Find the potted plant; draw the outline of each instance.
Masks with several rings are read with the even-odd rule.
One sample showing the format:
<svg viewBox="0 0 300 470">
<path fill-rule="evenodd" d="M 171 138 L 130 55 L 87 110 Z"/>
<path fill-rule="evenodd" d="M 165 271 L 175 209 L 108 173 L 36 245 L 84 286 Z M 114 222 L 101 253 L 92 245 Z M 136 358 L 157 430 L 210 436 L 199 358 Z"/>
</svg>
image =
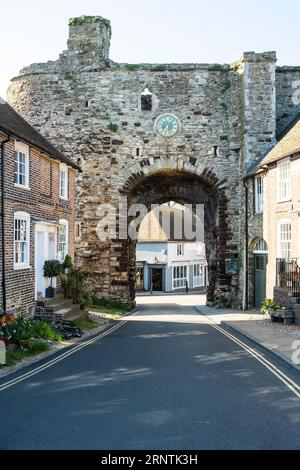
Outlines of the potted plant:
<svg viewBox="0 0 300 470">
<path fill-rule="evenodd" d="M 54 297 L 55 293 L 55 290 L 53 286 L 53 278 L 58 276 L 61 272 L 62 271 L 62 267 L 61 263 L 57 260 L 46 260 L 44 264 L 44 277 L 50 278 L 50 286 L 47 287 L 46 292 L 46 298 L 50 298 Z"/>
<path fill-rule="evenodd" d="M 276 305 L 273 299 L 265 298 L 263 303 L 260 308 L 261 311 L 267 315 L 271 316 L 270 315 L 271 310 L 275 310 L 276 309 Z"/>
</svg>

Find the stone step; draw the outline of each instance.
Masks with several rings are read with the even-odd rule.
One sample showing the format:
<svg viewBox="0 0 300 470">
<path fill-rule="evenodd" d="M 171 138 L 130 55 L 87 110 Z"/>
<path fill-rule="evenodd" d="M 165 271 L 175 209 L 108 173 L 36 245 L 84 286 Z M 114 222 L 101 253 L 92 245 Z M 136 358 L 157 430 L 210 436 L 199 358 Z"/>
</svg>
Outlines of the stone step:
<svg viewBox="0 0 300 470">
<path fill-rule="evenodd" d="M 44 306 L 48 308 L 54 308 L 52 309 L 58 310 L 69 306 L 72 305 L 72 300 L 70 299 L 60 299 L 62 300 L 57 300 L 53 302 L 48 303 Z"/>
<path fill-rule="evenodd" d="M 64 300 L 65 300 L 64 295 L 62 294 L 58 294 L 54 297 L 48 298 L 45 297 L 37 299 L 38 302 L 43 302 L 47 307 L 50 304 Z"/>
<path fill-rule="evenodd" d="M 62 308 L 54 311 L 56 316 L 60 316 L 64 319 L 67 319 L 75 313 L 79 311 L 80 311 L 80 305 L 71 304 L 71 305 Z"/>
<path fill-rule="evenodd" d="M 74 313 L 67 317 L 67 320 L 73 321 L 79 318 L 80 318 L 86 314 L 86 312 L 82 310 L 79 310 L 75 312 Z"/>
</svg>

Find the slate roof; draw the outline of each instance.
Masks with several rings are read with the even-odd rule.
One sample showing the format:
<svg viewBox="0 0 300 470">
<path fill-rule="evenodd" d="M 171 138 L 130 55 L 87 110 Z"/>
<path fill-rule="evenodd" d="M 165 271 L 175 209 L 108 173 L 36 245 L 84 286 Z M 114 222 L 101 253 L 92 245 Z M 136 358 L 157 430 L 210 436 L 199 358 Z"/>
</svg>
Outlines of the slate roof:
<svg viewBox="0 0 300 470">
<path fill-rule="evenodd" d="M 300 112 L 292 121 L 287 127 L 278 137 L 278 141 L 272 144 L 272 146 L 264 152 L 261 157 L 257 159 L 255 163 L 247 170 L 246 178 L 253 175 L 263 167 L 277 161 L 296 154 L 300 152 Z"/>
<path fill-rule="evenodd" d="M 6 102 L 0 98 L 0 130 L 7 134 L 17 138 L 42 151 L 51 157 L 58 160 L 63 163 L 69 165 L 78 170 L 81 169 L 72 160 L 64 155 L 36 130 L 23 118 Z"/>
</svg>

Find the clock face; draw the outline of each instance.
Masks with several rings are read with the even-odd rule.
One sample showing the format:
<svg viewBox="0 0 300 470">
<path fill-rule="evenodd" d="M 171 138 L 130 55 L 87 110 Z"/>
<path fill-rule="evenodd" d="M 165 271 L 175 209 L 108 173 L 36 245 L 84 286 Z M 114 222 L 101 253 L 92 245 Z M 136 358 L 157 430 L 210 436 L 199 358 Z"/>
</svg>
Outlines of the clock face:
<svg viewBox="0 0 300 470">
<path fill-rule="evenodd" d="M 156 119 L 155 124 L 155 130 L 161 135 L 165 137 L 171 137 L 175 135 L 179 130 L 180 126 L 180 122 L 178 118 L 175 116 L 171 114 L 163 114 Z"/>
</svg>

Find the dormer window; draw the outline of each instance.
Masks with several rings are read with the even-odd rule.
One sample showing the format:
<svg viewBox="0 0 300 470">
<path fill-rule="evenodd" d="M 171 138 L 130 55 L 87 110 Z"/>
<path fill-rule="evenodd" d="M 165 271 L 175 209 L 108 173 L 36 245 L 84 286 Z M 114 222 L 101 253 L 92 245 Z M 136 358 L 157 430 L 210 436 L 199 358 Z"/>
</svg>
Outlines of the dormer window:
<svg viewBox="0 0 300 470">
<path fill-rule="evenodd" d="M 151 111 L 152 109 L 152 94 L 148 88 L 146 87 L 142 93 L 141 96 L 141 110 L 144 111 Z"/>
</svg>

